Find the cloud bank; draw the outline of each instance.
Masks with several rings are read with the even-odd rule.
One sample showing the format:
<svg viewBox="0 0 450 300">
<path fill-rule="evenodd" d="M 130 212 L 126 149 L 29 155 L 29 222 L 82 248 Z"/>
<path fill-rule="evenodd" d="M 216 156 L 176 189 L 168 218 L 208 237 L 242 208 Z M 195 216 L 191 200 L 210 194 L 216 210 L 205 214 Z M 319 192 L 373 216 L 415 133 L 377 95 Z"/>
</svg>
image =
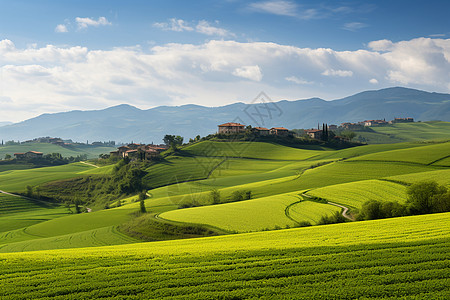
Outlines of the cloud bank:
<svg viewBox="0 0 450 300">
<path fill-rule="evenodd" d="M 313 49 L 261 42 L 242 43 L 234 41 L 212 40 L 199 45 L 174 43 L 146 49 L 140 47 L 128 48 L 115 48 L 111 50 L 94 50 L 83 47 L 58 47 L 50 44 L 44 47 L 17 48 L 11 40 L 0 40 L 0 98 L 9 100 L 0 102 L 0 121 L 18 121 L 46 112 L 54 112 L 77 109 L 98 109 L 122 103 L 128 103 L 143 108 L 148 108 L 159 105 L 177 105 L 189 103 L 211 106 L 223 105 L 237 101 L 251 101 L 260 91 L 264 91 L 274 99 L 298 99 L 317 96 L 327 99 L 334 99 L 367 89 L 379 88 L 398 85 L 440 92 L 450 92 L 450 39 L 417 38 L 412 40 L 396 42 L 385 40 L 369 42 L 368 48 L 355 51 L 339 51 L 321 48 Z"/>
</svg>

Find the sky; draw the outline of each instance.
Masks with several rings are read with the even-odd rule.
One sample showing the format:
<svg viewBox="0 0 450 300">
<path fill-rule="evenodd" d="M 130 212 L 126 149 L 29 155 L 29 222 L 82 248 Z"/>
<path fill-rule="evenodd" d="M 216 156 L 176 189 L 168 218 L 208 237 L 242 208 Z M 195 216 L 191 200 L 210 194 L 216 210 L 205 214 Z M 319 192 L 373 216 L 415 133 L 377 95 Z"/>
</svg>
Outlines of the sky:
<svg viewBox="0 0 450 300">
<path fill-rule="evenodd" d="M 251 103 L 260 92 L 265 92 L 273 101 L 302 99 L 318 97 L 328 100 L 337 99 L 363 91 L 398 86 L 420 89 L 432 92 L 450 93 L 450 0 L 335 1 L 253 0 L 248 1 L 226 0 L 165 1 L 69 0 L 61 1 L 39 0 L 0 0 L 0 122 L 18 122 L 41 114 L 75 110 L 101 109 L 125 103 L 144 109 L 165 105 L 197 104 L 207 106 L 220 106 L 238 102 Z"/>
</svg>

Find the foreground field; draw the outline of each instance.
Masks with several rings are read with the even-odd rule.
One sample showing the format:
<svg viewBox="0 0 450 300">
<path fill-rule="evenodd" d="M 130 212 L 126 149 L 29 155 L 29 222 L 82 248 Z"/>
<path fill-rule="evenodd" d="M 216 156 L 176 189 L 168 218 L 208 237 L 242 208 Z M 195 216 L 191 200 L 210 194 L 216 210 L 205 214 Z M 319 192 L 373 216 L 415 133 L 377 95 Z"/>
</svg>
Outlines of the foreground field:
<svg viewBox="0 0 450 300">
<path fill-rule="evenodd" d="M 450 213 L 293 229 L 177 241 L 148 243 L 84 249 L 0 254 L 0 299 L 71 299 L 104 298 L 131 299 L 155 298 L 162 299 L 256 299 L 288 298 L 305 299 L 394 299 L 444 299 L 450 297 L 448 250 L 450 246 L 450 234 L 447 229 L 450 224 Z"/>
</svg>

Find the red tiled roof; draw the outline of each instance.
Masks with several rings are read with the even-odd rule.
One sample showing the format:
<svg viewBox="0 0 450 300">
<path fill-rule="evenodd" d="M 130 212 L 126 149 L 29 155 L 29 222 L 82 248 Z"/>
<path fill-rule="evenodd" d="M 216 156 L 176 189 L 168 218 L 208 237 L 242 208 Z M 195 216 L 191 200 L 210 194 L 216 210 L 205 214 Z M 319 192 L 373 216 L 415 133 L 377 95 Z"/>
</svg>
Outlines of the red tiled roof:
<svg viewBox="0 0 450 300">
<path fill-rule="evenodd" d="M 308 129 L 310 130 L 305 130 L 305 132 L 310 133 L 316 132 L 320 132 L 323 130 L 317 129 Z"/>
<path fill-rule="evenodd" d="M 133 150 L 129 150 L 125 152 L 127 153 L 136 152 L 139 150 L 134 149 Z"/>
<path fill-rule="evenodd" d="M 270 129 L 281 130 L 289 130 L 287 128 L 281 127 L 274 127 Z"/>
<path fill-rule="evenodd" d="M 42 152 L 34 151 L 28 151 L 27 153 L 41 154 L 44 154 Z"/>
<path fill-rule="evenodd" d="M 221 127 L 242 127 L 246 126 L 239 123 L 227 122 L 229 123 L 225 123 L 217 126 Z"/>
<path fill-rule="evenodd" d="M 268 131 L 269 129 L 261 127 L 254 127 L 254 129 L 259 130 L 261 130 Z"/>
</svg>

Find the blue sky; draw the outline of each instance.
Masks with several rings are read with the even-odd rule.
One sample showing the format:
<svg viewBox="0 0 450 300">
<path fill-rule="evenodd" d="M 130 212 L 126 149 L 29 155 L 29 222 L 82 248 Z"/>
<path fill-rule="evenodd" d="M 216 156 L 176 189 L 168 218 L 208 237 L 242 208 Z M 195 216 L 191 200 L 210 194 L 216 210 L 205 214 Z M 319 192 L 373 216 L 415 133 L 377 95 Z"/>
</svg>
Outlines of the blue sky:
<svg viewBox="0 0 450 300">
<path fill-rule="evenodd" d="M 377 89 L 393 86 L 403 86 L 439 92 L 450 92 L 450 1 L 292 1 L 288 0 L 236 1 L 231 0 L 185 1 L 0 1 L 0 121 L 19 121 L 47 112 L 56 112 L 77 109 L 99 109 L 125 102 L 144 109 L 160 105 L 180 105 L 190 103 L 211 106 L 224 105 L 238 101 L 249 102 L 263 90 L 274 100 L 292 100 L 318 96 L 330 100 L 369 89 Z"/>
</svg>

